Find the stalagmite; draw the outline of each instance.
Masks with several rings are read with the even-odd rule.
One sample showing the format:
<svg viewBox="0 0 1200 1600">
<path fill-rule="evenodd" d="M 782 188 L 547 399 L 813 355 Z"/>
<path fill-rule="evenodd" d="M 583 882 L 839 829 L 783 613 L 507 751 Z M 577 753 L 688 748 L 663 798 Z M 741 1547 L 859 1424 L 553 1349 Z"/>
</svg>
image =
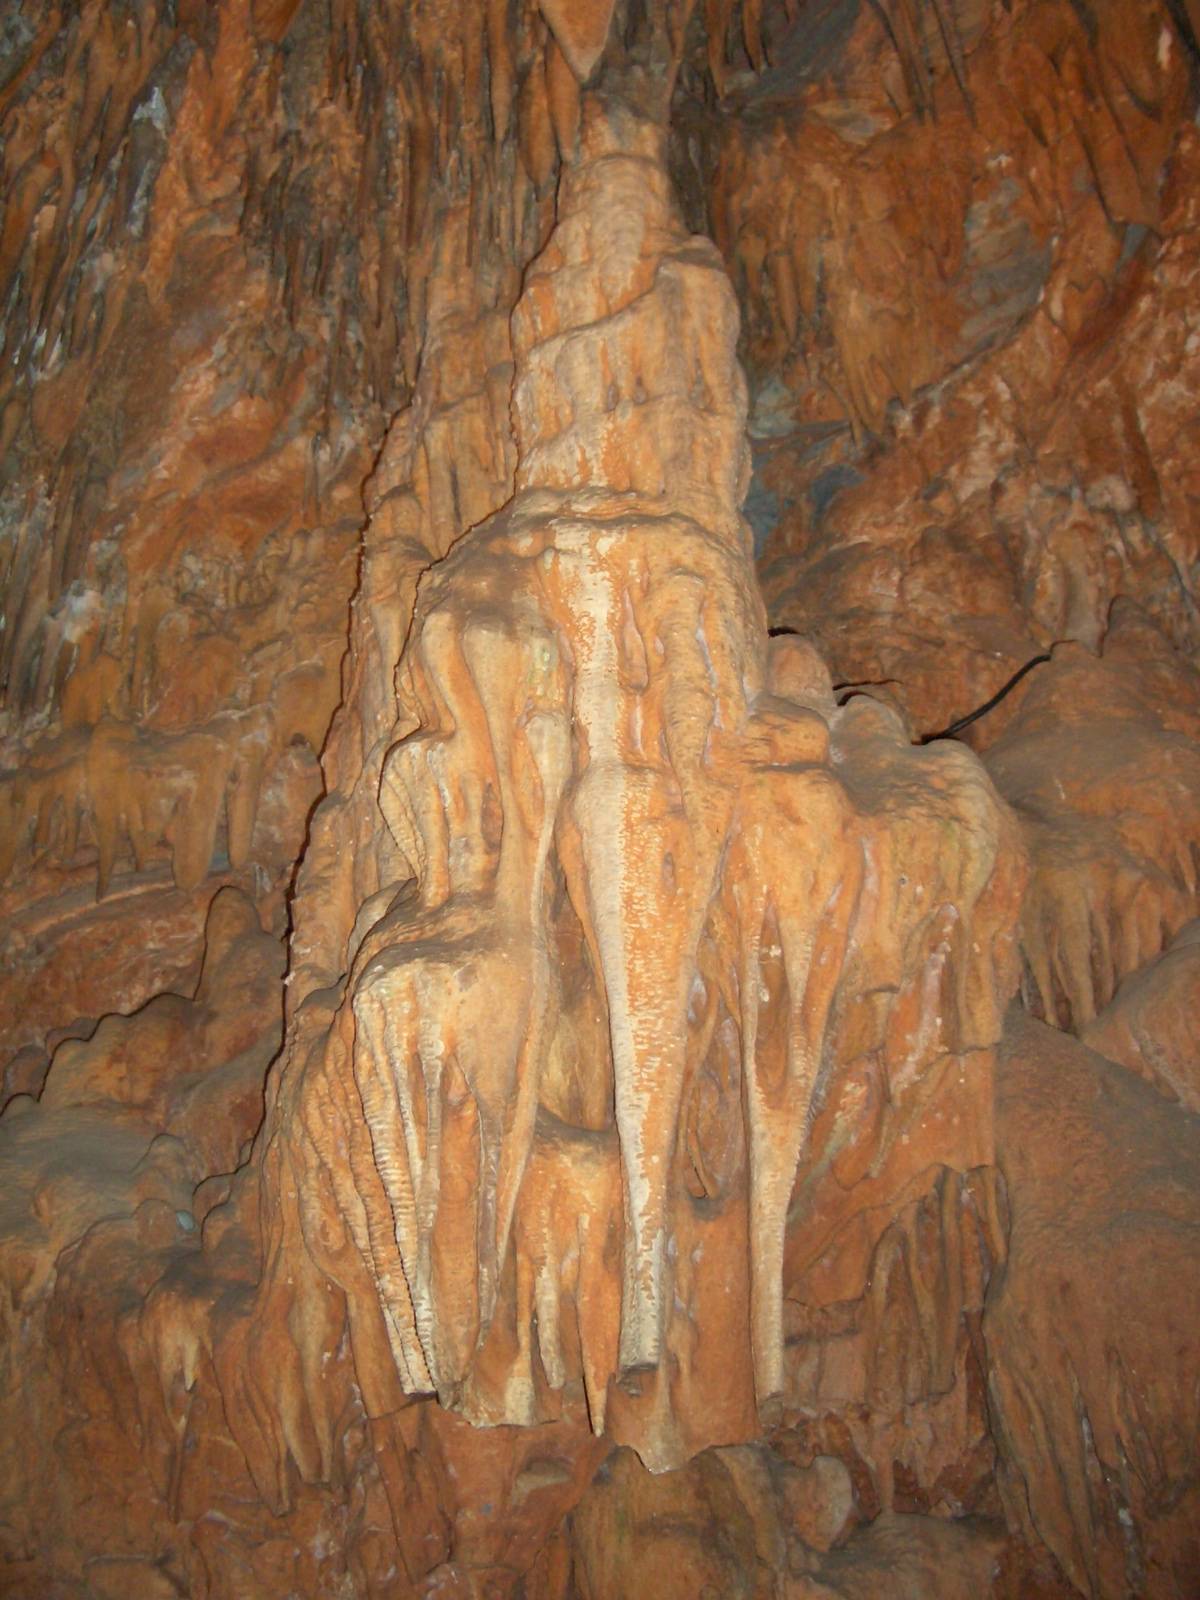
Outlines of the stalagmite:
<svg viewBox="0 0 1200 1600">
<path fill-rule="evenodd" d="M 906 782 L 929 800 L 904 823 L 867 819 L 884 775 L 861 777 L 863 801 L 854 800 L 855 744 L 834 765 L 829 728 L 863 720 L 833 707 L 803 657 L 779 640 L 771 667 L 738 504 L 744 490 L 743 397 L 729 287 L 710 246 L 684 232 L 674 212 L 657 131 L 623 106 L 587 100 L 579 165 L 566 175 L 556 231 L 530 272 L 514 320 L 518 495 L 425 575 L 399 673 L 397 738 L 381 767 L 380 808 L 412 882 L 396 884 L 357 950 L 329 1072 L 352 1071 L 396 1245 L 372 1236 L 367 1262 L 400 1345 L 405 1383 L 426 1372 L 442 1403 L 480 1421 L 531 1421 L 544 1403 L 531 1379 L 532 1324 L 548 1389 L 565 1386 L 563 1253 L 550 1199 L 580 1210 L 572 1341 L 593 1428 L 606 1427 L 610 1384 L 630 1391 L 619 1427 L 658 1469 L 679 1459 L 683 1438 L 705 1439 L 705 1380 L 689 1374 L 677 1323 L 705 1277 L 710 1227 L 679 1190 L 686 1094 L 714 1034 L 695 1027 L 696 996 L 711 984 L 740 1040 L 740 1090 L 726 1114 L 745 1117 L 746 1247 L 745 1316 L 758 1410 L 768 1417 L 787 1392 L 783 1303 L 787 1215 L 829 1052 L 830 1019 L 855 991 L 855 953 L 883 935 L 918 1011 L 900 1026 L 894 1085 L 909 1086 L 947 1050 L 985 1050 L 999 1035 L 992 985 L 1014 982 L 1012 954 L 990 953 L 1013 916 L 1021 856 L 1015 837 L 973 758 L 912 757 Z M 580 983 L 593 988 L 607 1027 L 602 1056 L 579 1065 L 602 1083 L 601 1126 L 572 1127 L 539 1101 L 565 1043 L 566 994 Z M 907 861 L 929 855 L 931 903 L 884 895 L 893 836 Z M 969 888 L 953 849 L 933 867 L 933 819 L 959 813 L 978 841 Z M 935 943 L 927 954 L 918 931 L 932 915 Z M 974 974 L 986 928 L 987 976 Z M 601 224 L 621 205 L 621 230 Z"/>
</svg>

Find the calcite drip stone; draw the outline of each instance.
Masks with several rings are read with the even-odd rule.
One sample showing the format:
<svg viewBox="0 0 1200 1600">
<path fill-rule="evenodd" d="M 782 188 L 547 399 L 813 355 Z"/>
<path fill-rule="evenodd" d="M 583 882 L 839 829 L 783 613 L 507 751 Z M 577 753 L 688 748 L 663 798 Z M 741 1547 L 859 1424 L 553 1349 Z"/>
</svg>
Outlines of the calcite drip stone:
<svg viewBox="0 0 1200 1600">
<path fill-rule="evenodd" d="M 715 1442 L 754 1438 L 788 1394 L 783 1288 L 790 1209 L 818 1095 L 849 1061 L 870 1059 L 889 1079 L 888 1110 L 865 1116 L 861 1083 L 843 1090 L 823 1136 L 817 1184 L 846 1190 L 848 1149 L 881 1181 L 919 1110 L 929 1127 L 905 1181 L 937 1162 L 965 1171 L 992 1160 L 980 1084 L 1016 974 L 1012 940 L 1023 869 L 1014 829 L 979 765 L 965 750 L 915 751 L 892 714 L 862 701 L 838 711 L 817 659 L 794 639 L 769 640 L 739 507 L 747 482 L 744 382 L 736 360 L 736 302 L 714 246 L 685 232 L 672 201 L 659 130 L 615 104 L 586 98 L 578 166 L 564 176 L 557 224 L 514 313 L 517 495 L 427 572 L 397 676 L 398 722 L 380 782 L 379 808 L 412 874 L 363 908 L 344 997 L 326 1041 L 305 1057 L 300 1008 L 278 1120 L 314 1265 L 344 1289 L 365 1404 L 379 1393 L 382 1337 L 406 1393 L 431 1393 L 476 1423 L 527 1423 L 579 1412 L 660 1470 Z M 269 1265 L 256 1316 L 271 1321 Z"/>
<path fill-rule="evenodd" d="M 0 1591 L 117 1600 L 478 1596 L 565 1600 L 741 1594 L 1194 1600 L 1200 1561 L 1200 1006 L 1200 676 L 1195 669 L 1200 429 L 1200 153 L 1194 25 L 1161 0 L 812 8 L 778 0 L 141 2 L 10 7 L 0 38 L 0 161 L 6 170 L 0 380 L 0 1068 L 0 1302 Z M 965 744 L 916 742 L 956 724 Z"/>
</svg>

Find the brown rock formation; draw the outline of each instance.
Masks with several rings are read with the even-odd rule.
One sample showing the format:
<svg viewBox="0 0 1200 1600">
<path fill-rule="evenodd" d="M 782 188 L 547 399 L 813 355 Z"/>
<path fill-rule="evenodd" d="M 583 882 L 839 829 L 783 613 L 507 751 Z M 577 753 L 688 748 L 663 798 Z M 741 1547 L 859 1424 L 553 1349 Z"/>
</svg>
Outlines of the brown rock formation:
<svg viewBox="0 0 1200 1600">
<path fill-rule="evenodd" d="M 1055 1031 L 1017 1017 L 1001 1056 L 997 1097 L 999 1153 L 1013 1207 L 1008 1261 L 989 1298 L 986 1322 L 995 1424 L 1004 1442 L 1006 1506 L 1016 1518 L 1035 1525 L 1081 1593 L 1186 1595 L 1194 1588 L 1200 1553 L 1194 1371 L 1197 1359 L 1195 1309 L 1200 1271 L 1200 1150 L 1195 1119 L 1116 1066 Z M 1111 1283 L 1118 1292 L 1096 1297 L 1095 1283 Z"/>
<path fill-rule="evenodd" d="M 754 502 L 765 549 L 764 583 L 773 618 L 814 636 L 840 680 L 897 685 L 921 732 L 937 730 L 984 701 L 1028 659 L 1060 639 L 1098 645 L 1114 595 L 1136 598 L 1180 647 L 1196 647 L 1192 573 L 1196 559 L 1193 394 L 1197 355 L 1189 316 L 1196 276 L 1196 131 L 1179 116 L 1191 93 L 1191 34 L 1160 7 L 1103 7 L 1084 18 L 1070 5 L 1042 4 L 998 14 L 956 9 L 963 72 L 952 71 L 935 8 L 927 8 L 904 87 L 875 64 L 889 47 L 882 8 L 861 8 L 850 40 L 828 40 L 800 83 L 777 70 L 742 89 L 746 112 L 696 136 L 713 144 L 714 228 L 746 299 L 759 487 Z M 849 84 L 840 76 L 847 56 L 859 68 Z"/>
<path fill-rule="evenodd" d="M 1119 983 L 1157 956 L 1195 910 L 1200 852 L 1200 721 L 1200 679 L 1153 628 L 1117 607 L 1099 657 L 1075 643 L 1063 645 L 1029 680 L 1011 723 L 984 758 L 993 779 L 1022 822 L 1034 870 L 1022 917 L 1022 939 L 1028 971 L 1027 1000 L 1034 1013 L 1078 1031 L 1111 999 Z"/>
<path fill-rule="evenodd" d="M 482 1421 L 527 1421 L 540 1411 L 528 1365 L 534 1304 L 542 1372 L 555 1390 L 566 1380 L 558 1330 L 570 1310 L 593 1428 L 604 1430 L 609 1378 L 656 1374 L 677 1393 L 641 1393 L 644 1418 L 613 1423 L 659 1466 L 711 1440 L 754 1430 L 753 1413 L 782 1400 L 784 1226 L 835 1007 L 864 1081 L 890 1076 L 896 1113 L 853 1135 L 863 1166 L 928 1113 L 929 1077 L 970 1066 L 986 1101 L 987 1048 L 997 1037 L 996 995 L 1012 984 L 1011 923 L 1020 882 L 1019 848 L 977 765 L 959 751 L 909 753 L 895 727 L 852 708 L 838 715 L 807 659 L 781 642 L 771 667 L 736 510 L 742 455 L 731 304 L 715 258 L 674 222 L 652 130 L 596 103 L 585 119 L 580 164 L 560 195 L 560 221 L 516 311 L 517 498 L 463 540 L 423 585 L 400 674 L 403 736 L 382 764 L 381 808 L 406 868 L 353 958 L 324 1071 L 352 1077 L 340 1100 L 365 1112 L 384 1210 L 364 1253 L 401 1349 L 401 1379 Z M 579 1202 L 598 1239 L 580 1237 L 576 1301 L 561 1304 L 561 1249 L 538 1239 L 542 1177 L 560 1169 L 571 1140 L 579 1150 Z M 690 1264 L 711 1259 L 726 1296 L 748 1296 L 755 1392 L 717 1394 L 692 1363 L 727 1358 L 745 1311 L 726 1303 L 722 1339 L 705 1343 L 705 1274 Z M 936 1160 L 967 1170 L 991 1159 L 986 1119 L 962 1117 L 891 1168 L 875 1199 Z M 686 1200 L 685 1100 L 705 1081 L 716 1089 L 717 1152 L 697 1129 L 692 1202 Z M 514 1313 L 497 1305 L 513 1221 L 535 1257 L 517 1264 L 516 1358 L 501 1353 Z M 598 1260 L 619 1256 L 619 1340 Z M 893 999 L 862 1010 L 856 991 L 886 972 Z M 618 1161 L 624 1232 L 616 1252 L 607 1234 Z M 331 1126 L 317 1142 L 326 1167 L 349 1132 Z M 606 1033 L 581 1039 L 573 1011 L 607 1020 Z M 810 866 L 799 870 L 774 855 L 803 841 Z M 748 1285 L 730 1252 L 740 1231 L 750 1268 Z M 600 226 L 613 213 L 628 219 L 615 237 Z M 832 1235 L 849 1220 L 833 1197 Z"/>
<path fill-rule="evenodd" d="M 1195 964 L 1200 815 L 1195 616 L 1195 20 L 1154 0 L 1016 0 L 1007 10 L 746 0 L 147 4 L 17 7 L 0 35 L 3 154 L 0 559 L 0 1066 L 1 1433 L 0 1590 L 22 1596 L 522 1596 L 1021 1597 L 1188 1595 L 1199 1565 L 1196 1436 Z"/>
<path fill-rule="evenodd" d="M 1090 1049 L 1130 1069 L 1191 1111 L 1200 1111 L 1198 1017 L 1195 1002 L 1200 975 L 1200 929 L 1194 921 L 1185 924 L 1164 952 L 1121 984 L 1109 1005 L 1082 1030 L 1081 1037 Z"/>
</svg>

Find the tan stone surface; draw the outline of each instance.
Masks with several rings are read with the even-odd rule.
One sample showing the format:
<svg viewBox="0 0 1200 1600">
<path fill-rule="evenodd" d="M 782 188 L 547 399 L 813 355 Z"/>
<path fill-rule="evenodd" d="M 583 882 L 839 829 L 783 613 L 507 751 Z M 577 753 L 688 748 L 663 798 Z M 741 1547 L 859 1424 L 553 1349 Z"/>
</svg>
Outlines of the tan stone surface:
<svg viewBox="0 0 1200 1600">
<path fill-rule="evenodd" d="M 711 1442 L 747 1437 L 792 1399 L 785 1361 L 785 1272 L 801 1278 L 820 1257 L 842 1300 L 864 1305 L 838 1333 L 872 1338 L 870 1281 L 890 1281 L 875 1251 L 895 1208 L 947 1185 L 934 1227 L 959 1231 L 958 1177 L 991 1161 L 989 1050 L 1016 975 L 1014 925 L 1024 869 L 1019 841 L 976 760 L 963 749 L 913 752 L 897 722 L 858 704 L 838 713 L 817 666 L 783 640 L 769 653 L 736 505 L 743 483 L 732 311 L 714 252 L 682 232 L 668 202 L 652 129 L 594 101 L 585 115 L 582 164 L 560 199 L 561 219 L 515 313 L 518 496 L 426 575 L 397 679 L 400 737 L 383 762 L 379 804 L 398 854 L 398 881 L 359 927 L 346 997 L 327 1038 L 292 1056 L 283 1091 L 310 1131 L 311 1149 L 279 1121 L 281 1150 L 312 1215 L 305 1239 L 348 1230 L 334 1274 L 352 1300 L 377 1296 L 402 1387 L 492 1424 L 568 1413 L 633 1444 L 660 1469 Z M 931 1368 L 913 1372 L 899 1404 L 952 1389 L 973 1270 L 957 1267 Z M 253 1315 L 267 1324 L 292 1297 L 271 1274 Z M 314 1153 L 328 1176 L 341 1218 L 326 1221 L 310 1174 Z M 805 1153 L 819 1078 L 829 1095 L 819 1146 Z M 801 1155 L 809 1172 L 788 1251 L 784 1240 Z M 596 223 L 621 201 L 629 227 L 609 236 Z M 812 1319 L 830 1291 L 819 1278 L 802 1292 Z M 637 404 L 620 401 L 621 379 L 641 366 Z M 672 347 L 667 328 L 683 324 L 704 341 Z M 742 1348 L 741 1381 L 729 1382 L 730 1353 Z M 864 1095 L 877 1097 L 878 1118 L 860 1119 Z M 290 1277 L 299 1240 L 278 1258 Z M 557 1238 L 562 1205 L 577 1227 Z M 850 1173 L 873 1177 L 845 1198 Z"/>
</svg>

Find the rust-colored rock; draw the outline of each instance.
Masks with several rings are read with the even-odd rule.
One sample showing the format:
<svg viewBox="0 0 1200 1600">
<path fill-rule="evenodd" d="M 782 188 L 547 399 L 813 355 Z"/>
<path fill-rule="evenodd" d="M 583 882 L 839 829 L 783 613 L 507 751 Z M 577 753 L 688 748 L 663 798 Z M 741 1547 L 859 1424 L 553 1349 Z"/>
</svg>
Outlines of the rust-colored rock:
<svg viewBox="0 0 1200 1600">
<path fill-rule="evenodd" d="M 1151 961 L 1196 910 L 1200 846 L 1200 683 L 1193 668 L 1136 614 L 1117 610 L 1099 657 L 1079 644 L 1065 644 L 1030 676 L 1012 720 L 984 757 L 990 774 L 1022 823 L 1034 870 L 1022 914 L 1022 941 L 1027 967 L 1027 999 L 1034 1013 L 1078 1032 L 1112 997 L 1119 983 Z"/>
<path fill-rule="evenodd" d="M 1187 400 L 1199 380 L 1188 315 L 1197 276 L 1197 133 L 1184 116 L 1190 45 L 1165 7 L 1107 8 L 1089 32 L 1070 5 L 1042 5 L 999 15 L 961 6 L 965 96 L 928 7 L 923 61 L 943 62 L 931 81 L 916 49 L 917 84 L 888 84 L 881 66 L 892 48 L 878 10 L 862 9 L 851 36 L 788 93 L 775 72 L 741 90 L 747 112 L 695 137 L 713 141 L 711 215 L 716 236 L 746 297 L 756 481 L 749 508 L 764 549 L 763 582 L 774 621 L 813 635 L 840 681 L 888 685 L 909 709 L 919 733 L 934 732 L 983 703 L 1028 659 L 1065 638 L 1097 646 L 1114 596 L 1137 599 L 1180 647 L 1194 651 L 1195 422 Z M 846 56 L 859 68 L 849 94 L 840 75 Z"/>
<path fill-rule="evenodd" d="M 866 1597 L 1181 1600 L 1196 1569 L 1194 1040 L 1200 708 L 1196 667 L 1195 19 L 1156 0 L 871 7 L 772 0 L 639 3 L 280 0 L 17 9 L 2 31 L 0 490 L 0 1263 L 5 1311 L 1 1407 L 0 1590 L 18 1595 L 362 1598 Z"/>
<path fill-rule="evenodd" d="M 1195 1312 L 1200 1244 L 1200 1157 L 1196 1119 L 1127 1072 L 1052 1029 L 1014 1014 L 998 1066 L 997 1137 L 1012 1215 L 1008 1260 L 989 1297 L 985 1328 L 991 1360 L 990 1383 L 1004 1466 L 1001 1482 L 1009 1515 L 1045 1540 L 1080 1593 L 1099 1595 L 1133 1592 L 1183 1598 L 1193 1589 L 1199 1560 L 1196 1390 L 1187 1380 L 1197 1361 Z"/>
<path fill-rule="evenodd" d="M 1200 977 L 1200 924 L 1192 920 L 1177 933 L 1162 954 L 1131 975 L 1118 988 L 1110 1003 L 1081 1032 L 1082 1041 L 1092 1050 L 1127 1067 L 1191 1112 L 1200 1112 L 1200 1009 L 1197 1000 Z"/>
</svg>

